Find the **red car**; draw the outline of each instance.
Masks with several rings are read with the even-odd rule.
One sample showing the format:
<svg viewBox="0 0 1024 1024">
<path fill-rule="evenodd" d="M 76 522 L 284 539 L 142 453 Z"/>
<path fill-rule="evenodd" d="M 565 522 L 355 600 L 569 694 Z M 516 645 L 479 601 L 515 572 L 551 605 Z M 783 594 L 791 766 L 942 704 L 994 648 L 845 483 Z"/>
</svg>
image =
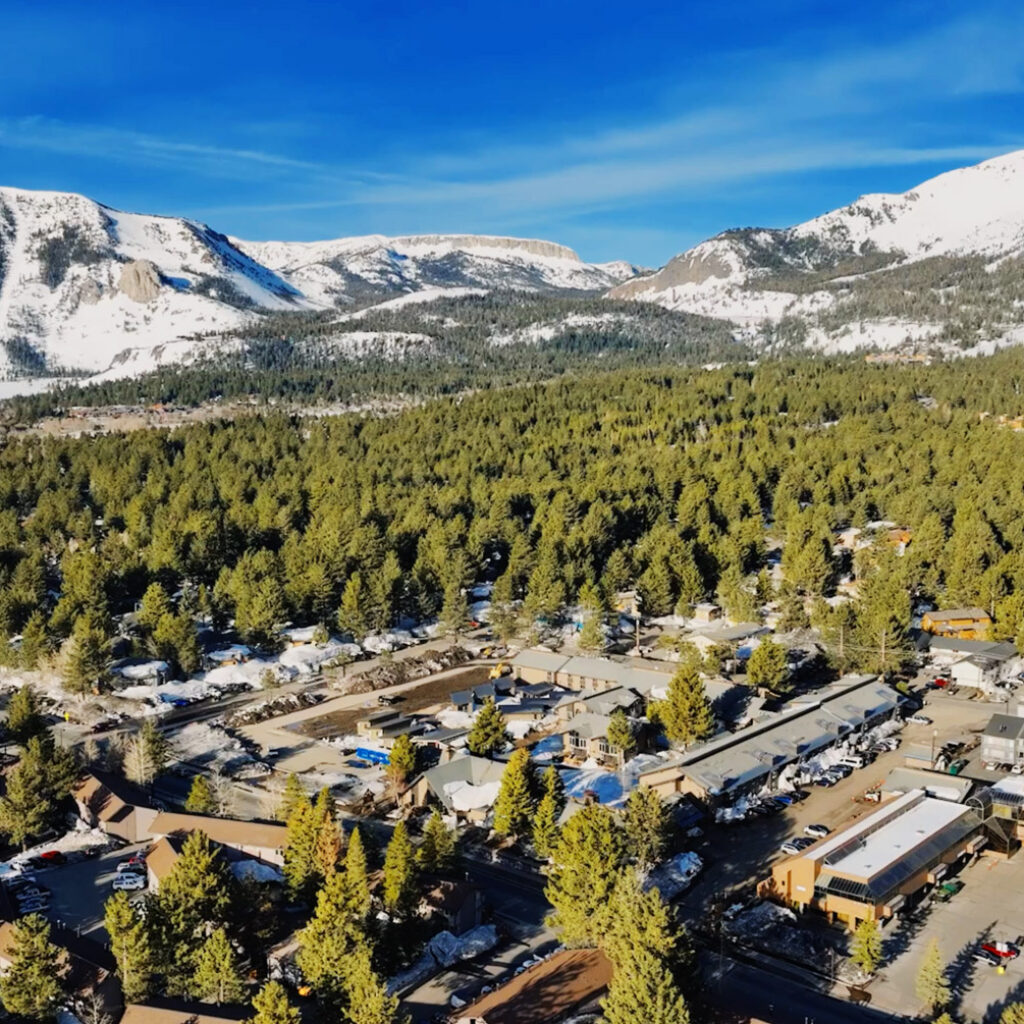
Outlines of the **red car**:
<svg viewBox="0 0 1024 1024">
<path fill-rule="evenodd" d="M 1020 954 L 1020 949 L 1016 944 L 1005 942 L 992 942 L 982 944 L 981 948 L 985 951 L 991 954 L 1004 959 L 1016 959 Z"/>
<path fill-rule="evenodd" d="M 62 852 L 55 850 L 50 850 L 39 854 L 40 859 L 56 864 L 61 864 L 65 863 L 67 858 Z"/>
</svg>

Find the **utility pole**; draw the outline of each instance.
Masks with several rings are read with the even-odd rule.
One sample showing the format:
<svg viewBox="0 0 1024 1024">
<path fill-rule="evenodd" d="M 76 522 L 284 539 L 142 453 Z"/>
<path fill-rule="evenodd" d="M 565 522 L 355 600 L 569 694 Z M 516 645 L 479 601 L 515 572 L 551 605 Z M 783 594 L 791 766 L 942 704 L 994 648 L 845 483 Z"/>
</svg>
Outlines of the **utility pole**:
<svg viewBox="0 0 1024 1024">
<path fill-rule="evenodd" d="M 634 606 L 636 615 L 635 620 L 635 654 L 639 657 L 640 649 L 641 610 L 641 598 L 639 593 L 635 593 L 634 602 Z"/>
</svg>

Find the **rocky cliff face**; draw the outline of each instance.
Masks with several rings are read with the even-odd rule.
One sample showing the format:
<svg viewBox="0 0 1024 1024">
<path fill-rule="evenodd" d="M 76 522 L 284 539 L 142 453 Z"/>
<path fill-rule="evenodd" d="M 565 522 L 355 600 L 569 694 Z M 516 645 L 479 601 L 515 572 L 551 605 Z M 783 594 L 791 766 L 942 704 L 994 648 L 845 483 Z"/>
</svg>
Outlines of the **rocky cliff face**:
<svg viewBox="0 0 1024 1024">
<path fill-rule="evenodd" d="M 146 303 L 154 301 L 159 294 L 161 285 L 160 275 L 156 267 L 151 261 L 139 259 L 128 263 L 123 267 L 118 284 L 118 289 L 135 302 Z"/>
</svg>

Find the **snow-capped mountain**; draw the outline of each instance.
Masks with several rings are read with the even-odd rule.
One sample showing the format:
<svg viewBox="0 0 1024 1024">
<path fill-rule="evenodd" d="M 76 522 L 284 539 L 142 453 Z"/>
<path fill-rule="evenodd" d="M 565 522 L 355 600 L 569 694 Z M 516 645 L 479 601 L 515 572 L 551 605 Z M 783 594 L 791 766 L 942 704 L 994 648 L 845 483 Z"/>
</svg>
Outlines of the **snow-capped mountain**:
<svg viewBox="0 0 1024 1024">
<path fill-rule="evenodd" d="M 1024 150 L 943 174 L 903 194 L 870 194 L 845 207 L 787 229 L 731 229 L 680 254 L 655 273 L 630 280 L 610 290 L 610 297 L 654 301 L 668 308 L 732 320 L 752 331 L 785 321 L 803 323 L 809 343 L 828 349 L 850 349 L 860 346 L 887 347 L 946 336 L 950 314 L 956 311 L 942 289 L 960 287 L 960 300 L 981 301 L 988 311 L 999 311 L 1005 322 L 991 324 L 990 339 L 1003 332 L 1007 340 L 1016 340 L 1022 318 L 998 273 L 1008 259 L 1024 258 Z M 911 311 L 898 301 L 880 301 L 884 288 L 899 293 L 901 283 L 925 298 Z M 988 274 L 965 291 L 957 276 L 980 267 Z M 956 338 L 961 348 L 983 338 Z"/>
<path fill-rule="evenodd" d="M 126 347 L 148 348 L 189 335 L 233 328 L 242 324 L 252 309 L 285 310 L 308 308 L 311 304 L 292 286 L 236 248 L 227 238 L 203 224 L 183 219 L 122 213 L 75 194 L 0 188 L 0 371 L 58 367 L 102 369 Z"/>
<path fill-rule="evenodd" d="M 385 301 L 411 293 L 450 293 L 453 288 L 520 289 L 546 293 L 601 292 L 638 272 L 627 263 L 586 264 L 570 249 L 549 242 L 477 236 L 362 237 L 315 243 L 239 242 L 192 220 L 120 212 L 76 194 L 0 188 L 0 377 L 62 369 L 97 371 L 113 365 L 138 371 L 202 356 L 208 336 L 232 334 L 260 313 L 316 311 Z"/>
<path fill-rule="evenodd" d="M 385 300 L 394 295 L 430 288 L 502 288 L 544 292 L 603 291 L 637 274 L 639 269 L 623 261 L 588 265 L 571 248 L 540 240 L 468 235 L 441 235 L 390 237 L 375 235 L 309 243 L 232 241 L 242 250 L 283 277 L 306 296 L 325 306 Z"/>
</svg>

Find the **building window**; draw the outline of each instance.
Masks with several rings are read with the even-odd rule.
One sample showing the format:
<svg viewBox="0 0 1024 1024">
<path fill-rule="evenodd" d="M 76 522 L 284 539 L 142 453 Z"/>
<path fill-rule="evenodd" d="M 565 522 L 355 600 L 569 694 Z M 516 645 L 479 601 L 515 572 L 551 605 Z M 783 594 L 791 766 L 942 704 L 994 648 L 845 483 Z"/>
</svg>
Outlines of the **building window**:
<svg viewBox="0 0 1024 1024">
<path fill-rule="evenodd" d="M 569 741 L 571 747 L 579 749 L 585 749 L 585 744 L 577 732 L 569 732 Z"/>
<path fill-rule="evenodd" d="M 600 738 L 597 745 L 600 753 L 605 754 L 611 754 L 611 748 L 608 742 L 605 738 Z"/>
</svg>

